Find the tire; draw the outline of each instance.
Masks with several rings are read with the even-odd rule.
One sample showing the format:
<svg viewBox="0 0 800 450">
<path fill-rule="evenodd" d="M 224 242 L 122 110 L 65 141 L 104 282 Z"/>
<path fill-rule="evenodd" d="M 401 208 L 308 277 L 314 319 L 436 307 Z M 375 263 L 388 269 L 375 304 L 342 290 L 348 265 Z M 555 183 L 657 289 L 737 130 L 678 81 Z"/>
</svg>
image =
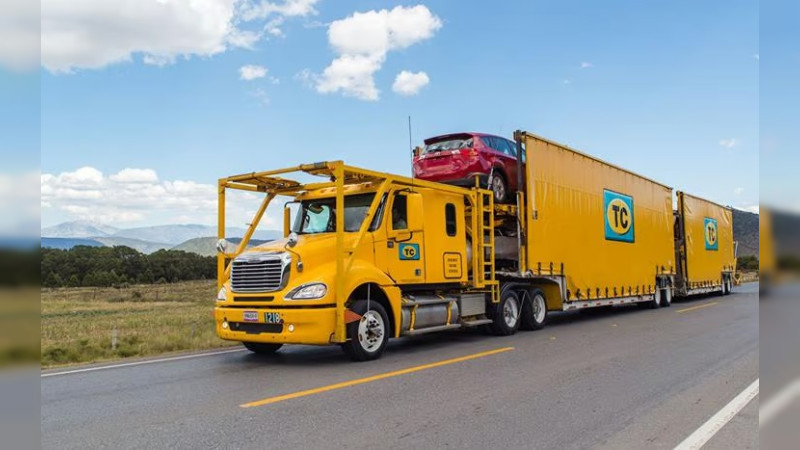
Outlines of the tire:
<svg viewBox="0 0 800 450">
<path fill-rule="evenodd" d="M 662 300 L 662 293 L 663 289 L 659 288 L 657 288 L 655 293 L 654 295 L 654 299 L 646 304 L 649 309 L 655 309 L 659 308 L 660 305 Z"/>
<path fill-rule="evenodd" d="M 266 355 L 270 355 L 276 353 L 284 344 L 263 343 L 249 342 L 243 342 L 242 344 L 250 351 L 257 354 Z"/>
<path fill-rule="evenodd" d="M 498 171 L 491 177 L 491 185 L 488 187 L 492 190 L 494 199 L 494 203 L 498 204 L 505 202 L 508 197 L 508 184 L 503 174 Z"/>
<path fill-rule="evenodd" d="M 356 300 L 349 309 L 361 316 L 360 320 L 347 324 L 347 342 L 342 345 L 343 349 L 348 356 L 355 361 L 362 361 L 375 360 L 381 356 L 388 342 L 390 332 L 388 315 L 383 306 L 375 301 L 369 302 L 369 310 L 367 300 Z"/>
<path fill-rule="evenodd" d="M 671 306 L 672 298 L 672 291 L 670 288 L 666 288 L 662 291 L 663 293 L 661 299 L 660 306 L 663 307 L 669 307 Z"/>
<path fill-rule="evenodd" d="M 492 320 L 491 329 L 494 334 L 500 336 L 506 336 L 514 334 L 518 329 L 520 325 L 521 309 L 521 302 L 518 295 L 512 289 L 508 289 L 501 293 L 501 298 L 498 304 L 491 305 L 492 311 Z"/>
<path fill-rule="evenodd" d="M 520 327 L 524 330 L 538 330 L 544 328 L 547 322 L 548 314 L 545 297 L 542 290 L 535 288 L 527 292 L 527 299 L 523 303 Z"/>
</svg>

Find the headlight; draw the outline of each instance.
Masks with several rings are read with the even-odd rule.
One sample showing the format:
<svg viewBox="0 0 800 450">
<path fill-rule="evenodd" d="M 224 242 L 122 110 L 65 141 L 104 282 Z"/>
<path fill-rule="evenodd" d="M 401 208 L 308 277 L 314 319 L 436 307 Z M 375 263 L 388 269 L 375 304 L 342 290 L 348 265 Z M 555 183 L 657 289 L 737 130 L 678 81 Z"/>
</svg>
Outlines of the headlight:
<svg viewBox="0 0 800 450">
<path fill-rule="evenodd" d="M 219 291 L 217 297 L 217 301 L 225 301 L 227 296 L 227 291 L 225 287 L 223 286 Z"/>
<path fill-rule="evenodd" d="M 312 283 L 300 286 L 290 291 L 286 298 L 289 299 L 299 300 L 306 299 L 318 299 L 324 297 L 327 292 L 327 286 L 323 283 Z"/>
</svg>

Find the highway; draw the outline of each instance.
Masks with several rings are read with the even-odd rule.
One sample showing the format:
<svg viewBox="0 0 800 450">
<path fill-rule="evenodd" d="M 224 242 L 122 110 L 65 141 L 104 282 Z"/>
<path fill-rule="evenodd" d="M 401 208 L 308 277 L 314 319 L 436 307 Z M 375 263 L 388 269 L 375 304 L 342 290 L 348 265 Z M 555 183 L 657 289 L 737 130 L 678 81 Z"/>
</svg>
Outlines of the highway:
<svg viewBox="0 0 800 450">
<path fill-rule="evenodd" d="M 703 448 L 758 448 L 758 397 L 748 390 L 759 377 L 759 317 L 758 284 L 737 287 L 731 296 L 698 298 L 655 310 L 624 308 L 590 314 L 568 313 L 553 315 L 546 329 L 503 337 L 488 336 L 474 330 L 394 340 L 381 360 L 353 364 L 337 347 L 290 347 L 271 358 L 236 350 L 60 369 L 41 374 L 41 445 L 46 449 L 93 448 L 518 448 L 674 448 L 699 429 L 742 393 L 751 393 Z"/>
</svg>

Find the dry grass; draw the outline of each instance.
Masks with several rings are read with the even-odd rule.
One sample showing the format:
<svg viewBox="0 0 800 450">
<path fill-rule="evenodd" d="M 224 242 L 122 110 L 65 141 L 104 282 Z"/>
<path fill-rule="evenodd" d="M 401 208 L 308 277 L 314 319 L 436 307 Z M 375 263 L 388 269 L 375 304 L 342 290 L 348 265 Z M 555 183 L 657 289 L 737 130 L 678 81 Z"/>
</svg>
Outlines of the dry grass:
<svg viewBox="0 0 800 450">
<path fill-rule="evenodd" d="M 125 288 L 77 288 L 43 289 L 41 293 L 41 367 L 67 364 L 91 362 L 185 350 L 198 350 L 234 345 L 219 339 L 215 334 L 212 312 L 216 295 L 215 281 L 195 281 L 172 284 L 136 285 Z"/>
</svg>

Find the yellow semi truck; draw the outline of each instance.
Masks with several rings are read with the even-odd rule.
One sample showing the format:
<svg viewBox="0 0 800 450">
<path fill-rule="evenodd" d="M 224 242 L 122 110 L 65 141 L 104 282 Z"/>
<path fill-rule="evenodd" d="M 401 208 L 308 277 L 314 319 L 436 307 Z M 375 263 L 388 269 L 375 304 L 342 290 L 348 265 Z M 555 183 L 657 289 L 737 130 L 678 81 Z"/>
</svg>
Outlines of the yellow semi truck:
<svg viewBox="0 0 800 450">
<path fill-rule="evenodd" d="M 546 325 L 548 312 L 635 303 L 657 308 L 671 303 L 677 269 L 673 233 L 672 188 L 528 132 L 516 131 L 517 154 L 525 153 L 525 164 L 518 160 L 519 190 L 514 204 L 494 204 L 492 192 L 480 186 L 465 188 L 351 167 L 339 161 L 300 165 L 289 168 L 231 176 L 219 180 L 218 296 L 214 311 L 217 334 L 224 339 L 242 342 L 251 351 L 270 354 L 285 344 L 339 344 L 355 361 L 379 358 L 390 338 L 484 325 L 500 336 L 515 333 L 519 328 L 538 329 Z M 226 192 L 232 189 L 259 193 L 265 197 L 243 239 L 235 248 L 224 240 Z M 279 195 L 293 198 L 284 209 L 284 239 L 247 249 L 248 242 L 269 204 Z M 318 182 L 300 182 L 288 177 L 293 173 L 318 177 Z"/>
</svg>

